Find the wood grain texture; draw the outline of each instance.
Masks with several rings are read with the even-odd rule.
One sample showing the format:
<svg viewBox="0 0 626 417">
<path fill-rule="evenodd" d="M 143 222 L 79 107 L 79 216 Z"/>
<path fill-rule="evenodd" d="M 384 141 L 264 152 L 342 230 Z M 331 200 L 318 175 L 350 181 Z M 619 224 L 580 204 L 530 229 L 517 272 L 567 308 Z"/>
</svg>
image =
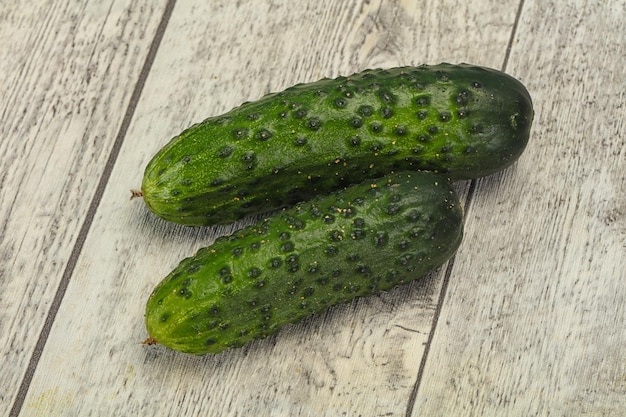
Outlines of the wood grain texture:
<svg viewBox="0 0 626 417">
<path fill-rule="evenodd" d="M 0 4 L 0 96 L 0 318 L 0 410 L 10 409 L 62 277 L 118 130 L 131 93 L 162 12 L 162 2 L 103 2 L 87 4 L 72 2 L 7 1 Z"/>
<path fill-rule="evenodd" d="M 129 189 L 140 186 L 142 171 L 149 159 L 169 138 L 192 123 L 291 84 L 376 67 L 446 61 L 466 61 L 497 67 L 503 62 L 518 2 L 482 1 L 459 6 L 456 1 L 433 2 L 315 1 L 301 2 L 296 9 L 292 2 L 234 1 L 178 1 L 123 146 L 31 384 L 21 415 L 218 415 L 222 416 L 263 415 L 278 416 L 403 415 L 408 406 L 442 284 L 441 271 L 413 285 L 340 307 L 300 325 L 287 328 L 277 336 L 222 355 L 195 358 L 140 343 L 146 337 L 142 311 L 152 287 L 184 257 L 245 222 L 232 226 L 203 229 L 169 225 L 148 213 L 139 200 L 128 201 Z"/>
<path fill-rule="evenodd" d="M 626 159 L 625 95 L 626 87 L 626 40 L 621 30 L 626 20 L 625 1 L 579 1 L 572 4 L 554 1 L 526 1 L 508 67 L 526 82 L 535 101 L 536 123 L 527 152 L 512 171 L 480 181 L 469 211 L 464 245 L 458 253 L 442 313 L 428 359 L 413 415 L 599 416 L 623 416 L 626 411 Z"/>
</svg>

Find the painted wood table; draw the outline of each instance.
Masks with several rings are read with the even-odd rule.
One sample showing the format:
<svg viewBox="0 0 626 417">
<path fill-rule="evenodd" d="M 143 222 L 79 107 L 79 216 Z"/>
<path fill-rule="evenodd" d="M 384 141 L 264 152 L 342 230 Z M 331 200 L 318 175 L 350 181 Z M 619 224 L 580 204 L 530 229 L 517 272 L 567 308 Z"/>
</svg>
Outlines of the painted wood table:
<svg viewBox="0 0 626 417">
<path fill-rule="evenodd" d="M 77 1 L 9 0 L 0 4 L 0 395 L 0 415 L 13 416 L 575 416 L 626 416 L 626 4 L 624 0 L 331 1 L 129 0 Z M 206 228 L 184 228 L 157 219 L 128 191 L 139 187 L 146 163 L 170 138 L 191 124 L 296 83 L 347 74 L 370 68 L 445 62 L 469 62 L 502 70 L 521 80 L 532 93 L 536 114 L 529 145 L 520 160 L 508 170 L 477 180 L 457 183 L 466 214 L 464 242 L 453 259 L 437 271 L 409 285 L 343 305 L 284 329 L 277 335 L 222 354 L 196 357 L 141 343 L 147 336 L 143 320 L 145 301 L 155 285 L 183 258 L 246 223 Z"/>
</svg>

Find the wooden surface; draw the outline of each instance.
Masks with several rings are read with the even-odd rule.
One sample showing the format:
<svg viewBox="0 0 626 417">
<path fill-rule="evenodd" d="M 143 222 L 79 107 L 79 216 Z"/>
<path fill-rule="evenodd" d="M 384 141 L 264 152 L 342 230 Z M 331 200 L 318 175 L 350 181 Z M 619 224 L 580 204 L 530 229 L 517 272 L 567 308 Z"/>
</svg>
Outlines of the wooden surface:
<svg viewBox="0 0 626 417">
<path fill-rule="evenodd" d="M 521 416 L 622 416 L 626 414 L 626 175 L 626 4 L 625 0 L 563 1 L 516 0 L 420 1 L 264 1 L 192 0 L 68 2 L 6 1 L 0 5 L 0 345 L 0 415 L 15 416 Z M 510 170 L 470 183 L 457 183 L 467 212 L 464 242 L 454 259 L 438 271 L 406 287 L 339 307 L 244 348 L 213 356 L 192 357 L 141 343 L 146 337 L 142 312 L 151 289 L 182 259 L 238 225 L 210 228 L 182 228 L 154 218 L 139 200 L 129 200 L 129 190 L 140 186 L 143 169 L 152 155 L 176 133 L 195 122 L 294 83 L 347 74 L 367 68 L 442 62 L 471 62 L 502 69 L 521 80 L 532 93 L 536 114 L 531 140 L 523 157 Z"/>
</svg>

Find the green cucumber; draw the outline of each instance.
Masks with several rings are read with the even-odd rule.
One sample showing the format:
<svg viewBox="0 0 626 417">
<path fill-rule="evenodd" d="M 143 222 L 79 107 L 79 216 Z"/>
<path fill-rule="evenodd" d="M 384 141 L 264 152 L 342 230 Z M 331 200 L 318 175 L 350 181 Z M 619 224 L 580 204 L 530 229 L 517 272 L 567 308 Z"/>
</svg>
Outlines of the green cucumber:
<svg viewBox="0 0 626 417">
<path fill-rule="evenodd" d="M 487 175 L 507 167 L 517 159 L 527 145 L 533 114 L 531 99 L 523 85 L 512 77 L 496 70 L 470 65 L 439 64 L 435 66 L 403 67 L 384 70 L 367 70 L 350 76 L 297 85 L 254 102 L 248 102 L 220 116 L 210 118 L 184 131 L 158 152 L 146 166 L 141 192 L 148 207 L 161 218 L 185 225 L 204 225 L 229 223 L 244 217 L 287 206 L 336 189 L 395 171 L 410 170 L 428 170 L 445 173 L 452 179 L 468 179 Z"/>
<path fill-rule="evenodd" d="M 217 353 L 275 333 L 288 323 L 295 323 L 312 314 L 321 312 L 331 306 L 392 288 L 419 278 L 443 264 L 459 247 L 463 232 L 462 209 L 454 189 L 446 176 L 430 172 L 403 172 L 372 180 L 302 202 L 281 211 L 231 235 L 218 238 L 211 246 L 201 249 L 192 257 L 183 260 L 153 291 L 147 302 L 145 319 L 149 337 L 146 343 L 157 343 L 178 351 L 194 354 Z"/>
</svg>

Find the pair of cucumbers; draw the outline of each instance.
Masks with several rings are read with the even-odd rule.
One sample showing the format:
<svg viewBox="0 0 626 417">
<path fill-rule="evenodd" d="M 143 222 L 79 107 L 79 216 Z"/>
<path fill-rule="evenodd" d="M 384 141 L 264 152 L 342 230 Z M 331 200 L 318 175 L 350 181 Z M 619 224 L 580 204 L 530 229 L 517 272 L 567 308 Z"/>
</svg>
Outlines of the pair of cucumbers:
<svg viewBox="0 0 626 417">
<path fill-rule="evenodd" d="M 529 93 L 519 81 L 501 72 L 479 66 L 442 64 L 429 66 L 368 70 L 353 75 L 293 86 L 194 125 L 169 141 L 146 166 L 141 193 L 147 207 L 161 218 L 184 225 L 199 226 L 229 223 L 247 216 L 265 214 L 258 223 L 221 238 L 183 261 L 155 288 L 146 305 L 147 341 L 192 354 L 217 353 L 278 332 L 283 326 L 338 304 L 412 281 L 437 268 L 453 255 L 462 241 L 464 213 L 450 181 L 477 178 L 502 170 L 518 159 L 527 144 L 534 114 Z"/>
</svg>

